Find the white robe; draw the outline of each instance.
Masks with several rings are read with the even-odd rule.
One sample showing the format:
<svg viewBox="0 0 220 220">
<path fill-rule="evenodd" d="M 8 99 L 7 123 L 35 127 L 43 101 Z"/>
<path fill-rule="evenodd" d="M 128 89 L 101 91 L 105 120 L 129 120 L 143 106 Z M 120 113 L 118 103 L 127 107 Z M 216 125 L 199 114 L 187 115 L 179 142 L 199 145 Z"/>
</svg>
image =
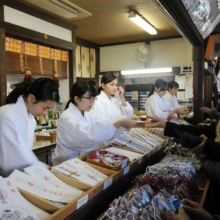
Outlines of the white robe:
<svg viewBox="0 0 220 220">
<path fill-rule="evenodd" d="M 112 97 L 109 99 L 107 95 L 103 92 L 105 91 L 101 91 L 100 96 L 99 94 L 96 98 L 98 99 L 94 102 L 93 106 L 93 110 L 94 110 L 100 115 L 105 118 L 107 118 L 115 121 L 115 120 L 126 117 L 127 118 L 131 117 L 133 114 L 133 109 L 131 105 L 127 102 L 127 106 L 124 107 L 116 98 Z M 121 117 L 122 116 L 124 117 Z"/>
<path fill-rule="evenodd" d="M 7 176 L 11 173 L 16 169 L 23 171 L 24 168 L 34 164 L 38 162 L 37 158 L 31 149 L 33 145 L 34 132 L 36 124 L 34 117 L 30 114 L 28 112 L 22 96 L 20 96 L 15 104 L 11 104 L 5 105 L 0 108 L 0 175 Z"/>
<path fill-rule="evenodd" d="M 164 120 L 168 119 L 168 115 L 171 110 L 173 110 L 173 109 L 170 104 L 164 98 L 159 96 L 155 91 L 147 100 L 145 104 L 145 110 L 147 115 L 159 118 Z"/>
<path fill-rule="evenodd" d="M 97 145 L 112 138 L 116 130 L 116 129 L 111 121 L 102 117 L 92 110 L 88 112 L 84 112 L 84 117 L 78 109 L 74 104 L 70 103 L 69 108 L 65 110 L 62 114 L 58 122 L 57 131 L 57 143 L 55 151 L 55 156 L 53 160 L 53 165 L 56 165 L 64 161 L 72 158 L 95 149 Z"/>
<path fill-rule="evenodd" d="M 179 108 L 180 106 L 175 95 L 172 95 L 168 90 L 163 97 L 165 99 L 170 103 L 173 109 Z"/>
</svg>

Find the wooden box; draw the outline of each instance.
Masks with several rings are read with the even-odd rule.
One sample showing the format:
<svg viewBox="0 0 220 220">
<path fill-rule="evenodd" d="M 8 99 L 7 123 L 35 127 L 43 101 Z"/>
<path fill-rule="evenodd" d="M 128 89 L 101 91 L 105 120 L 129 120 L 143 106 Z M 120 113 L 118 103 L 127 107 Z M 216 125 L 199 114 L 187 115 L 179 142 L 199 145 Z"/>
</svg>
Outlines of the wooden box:
<svg viewBox="0 0 220 220">
<path fill-rule="evenodd" d="M 128 164 L 129 160 L 127 157 L 123 156 L 125 158 L 121 163 L 120 165 L 114 166 L 109 165 L 97 162 L 92 159 L 91 160 L 92 154 L 88 156 L 87 157 L 87 162 L 99 166 L 112 170 L 117 171 L 123 168 Z M 119 154 L 115 154 L 107 151 L 101 150 L 97 151 L 101 154 L 109 153 L 112 154 L 117 155 Z"/>
<path fill-rule="evenodd" d="M 45 136 L 36 134 L 36 141 L 48 141 L 48 140 L 52 143 L 56 143 L 56 134 L 57 133 L 53 132 L 48 133 L 51 135 L 49 136 Z"/>
</svg>

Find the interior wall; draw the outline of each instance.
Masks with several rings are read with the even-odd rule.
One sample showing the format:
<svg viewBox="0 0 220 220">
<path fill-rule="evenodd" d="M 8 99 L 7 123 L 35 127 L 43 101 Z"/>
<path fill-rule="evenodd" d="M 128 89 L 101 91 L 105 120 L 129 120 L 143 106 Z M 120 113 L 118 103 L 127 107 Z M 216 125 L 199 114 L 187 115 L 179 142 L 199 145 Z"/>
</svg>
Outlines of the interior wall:
<svg viewBox="0 0 220 220">
<path fill-rule="evenodd" d="M 43 20 L 14 9 L 7 6 L 4 6 L 4 21 L 15 25 L 29 29 L 44 34 L 58 38 L 64 40 L 71 42 L 72 42 L 72 33 L 71 31 L 57 25 L 55 25 Z"/>
<path fill-rule="evenodd" d="M 28 29 L 53 36 L 67 41 L 72 42 L 72 32 L 66 29 L 50 23 L 40 19 L 34 17 L 19 11 L 6 6 L 4 6 L 4 17 L 5 21 Z M 60 85 L 60 89 L 59 90 L 62 103 L 66 103 L 69 99 L 69 79 L 60 79 L 59 81 Z M 10 90 L 10 85 L 20 82 L 23 80 L 24 76 L 23 74 L 7 74 L 7 95 Z M 33 78 L 38 78 L 43 76 L 38 76 L 34 75 Z M 69 70 L 67 70 L 67 73 L 69 77 Z"/>
<path fill-rule="evenodd" d="M 175 39 L 152 41 L 150 42 L 150 46 L 152 51 L 152 60 L 150 66 L 151 68 L 162 67 L 178 67 L 183 66 L 192 65 L 192 52 L 191 45 L 183 38 L 175 38 Z M 145 63 L 140 61 L 137 56 L 138 48 L 138 43 L 131 44 L 121 45 L 114 46 L 100 47 L 100 71 L 102 72 L 119 70 L 140 69 L 145 68 Z"/>
</svg>

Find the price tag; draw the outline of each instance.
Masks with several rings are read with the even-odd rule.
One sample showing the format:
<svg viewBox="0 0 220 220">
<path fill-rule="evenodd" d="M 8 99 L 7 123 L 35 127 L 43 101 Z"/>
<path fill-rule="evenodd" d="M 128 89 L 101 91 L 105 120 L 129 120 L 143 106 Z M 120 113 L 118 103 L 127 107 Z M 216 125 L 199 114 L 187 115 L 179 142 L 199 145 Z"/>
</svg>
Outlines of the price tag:
<svg viewBox="0 0 220 220">
<path fill-rule="evenodd" d="M 123 160 L 122 165 L 121 163 L 121 168 L 124 168 L 127 164 L 127 159 Z"/>
<path fill-rule="evenodd" d="M 129 171 L 129 166 L 128 165 L 125 169 L 124 167 L 124 175 L 126 175 Z"/>
<path fill-rule="evenodd" d="M 111 184 L 112 186 L 112 183 L 113 179 L 111 178 L 105 182 L 104 185 L 103 190 L 104 190 L 110 186 Z"/>
<path fill-rule="evenodd" d="M 141 164 L 143 161 L 143 157 L 141 157 L 138 162 L 138 164 Z"/>
<path fill-rule="evenodd" d="M 77 205 L 77 209 L 78 209 L 82 206 L 87 203 L 88 199 L 88 194 L 86 195 L 80 199 L 78 200 Z"/>
</svg>

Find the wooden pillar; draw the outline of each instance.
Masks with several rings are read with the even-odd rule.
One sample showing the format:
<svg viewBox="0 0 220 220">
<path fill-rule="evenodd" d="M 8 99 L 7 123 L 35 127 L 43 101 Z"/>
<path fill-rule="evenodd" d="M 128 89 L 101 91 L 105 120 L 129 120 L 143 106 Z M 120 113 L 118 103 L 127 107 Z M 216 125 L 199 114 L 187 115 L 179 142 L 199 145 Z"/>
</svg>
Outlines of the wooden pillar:
<svg viewBox="0 0 220 220">
<path fill-rule="evenodd" d="M 212 108 L 212 103 L 213 99 L 212 101 L 213 87 L 213 82 L 212 75 L 210 74 L 205 74 L 204 77 L 204 106 L 210 108 Z"/>
<path fill-rule="evenodd" d="M 72 86 L 75 81 L 76 83 L 76 59 L 75 55 L 76 55 L 75 49 L 77 48 L 73 48 L 73 49 L 69 51 L 69 90 L 71 91 Z M 72 43 L 76 43 L 75 32 L 72 32 Z M 69 93 L 70 95 L 70 92 Z"/>
<path fill-rule="evenodd" d="M 5 28 L 0 27 L 0 106 L 2 106 L 5 102 L 7 96 L 6 83 L 6 68 L 5 51 Z M 0 21 L 3 22 L 4 20 L 4 13 L 3 4 L 2 0 L 0 0 Z"/>
<path fill-rule="evenodd" d="M 96 67 L 96 76 L 95 74 L 96 87 L 98 90 L 99 86 L 99 82 L 100 68 L 100 47 L 97 49 L 95 49 L 96 53 L 96 65 L 95 63 Z"/>
<path fill-rule="evenodd" d="M 204 44 L 194 45 L 193 58 L 194 67 L 193 80 L 193 105 L 194 119 L 194 123 L 195 125 L 203 121 L 203 114 L 200 110 L 200 109 L 204 104 L 204 80 Z"/>
</svg>

